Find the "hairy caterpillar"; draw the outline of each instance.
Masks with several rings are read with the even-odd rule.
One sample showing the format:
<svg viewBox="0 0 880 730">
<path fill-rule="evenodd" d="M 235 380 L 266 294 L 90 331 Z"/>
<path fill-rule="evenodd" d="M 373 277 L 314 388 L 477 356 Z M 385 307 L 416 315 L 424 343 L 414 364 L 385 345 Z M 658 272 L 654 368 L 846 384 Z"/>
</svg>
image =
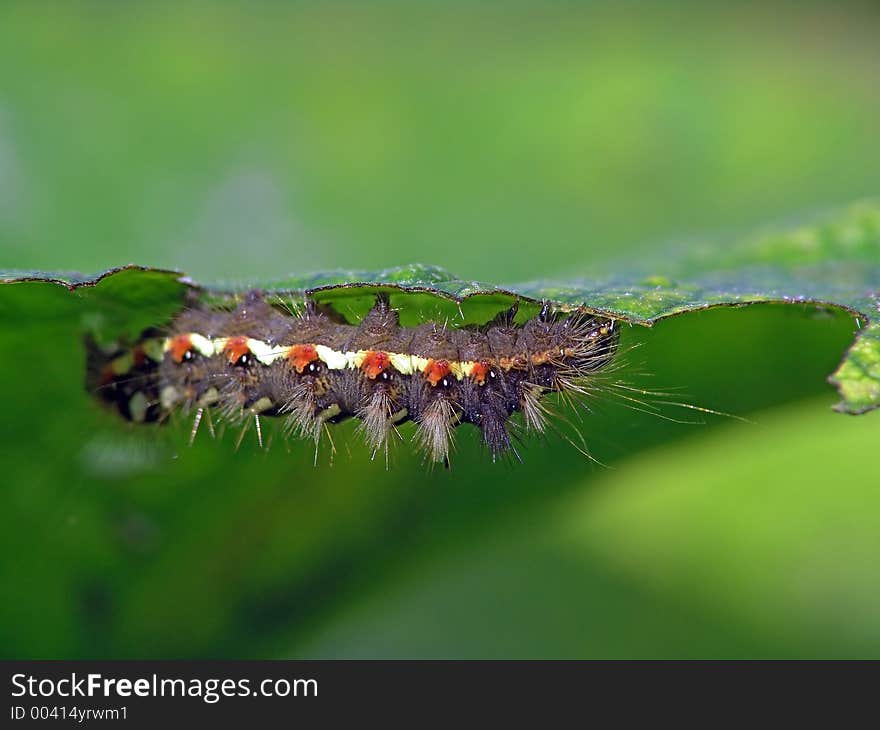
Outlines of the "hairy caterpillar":
<svg viewBox="0 0 880 730">
<path fill-rule="evenodd" d="M 290 309 L 253 290 L 232 310 L 197 305 L 183 310 L 165 330 L 149 329 L 130 347 L 101 348 L 88 339 L 88 387 L 132 422 L 164 421 L 174 410 L 194 414 L 192 437 L 205 416 L 212 430 L 214 416 L 235 424 L 254 424 L 261 441 L 261 416 L 283 417 L 290 435 L 312 439 L 316 445 L 329 425 L 354 416 L 361 422 L 358 429 L 373 453 L 385 452 L 397 425 L 409 420 L 416 424 L 414 441 L 430 461 L 448 462 L 454 428 L 465 423 L 477 427 L 493 459 L 516 451 L 511 439 L 510 416 L 520 412 L 526 430 L 541 433 L 549 427 L 544 394 L 582 392 L 585 381 L 610 363 L 619 345 L 616 321 L 582 312 L 562 313 L 545 301 L 537 316 L 521 324 L 515 323 L 516 305 L 485 324 L 454 327 L 431 320 L 413 327 L 401 326 L 397 312 L 382 293 L 360 323 L 350 324 L 331 308 L 308 300 L 302 308 Z"/>
</svg>

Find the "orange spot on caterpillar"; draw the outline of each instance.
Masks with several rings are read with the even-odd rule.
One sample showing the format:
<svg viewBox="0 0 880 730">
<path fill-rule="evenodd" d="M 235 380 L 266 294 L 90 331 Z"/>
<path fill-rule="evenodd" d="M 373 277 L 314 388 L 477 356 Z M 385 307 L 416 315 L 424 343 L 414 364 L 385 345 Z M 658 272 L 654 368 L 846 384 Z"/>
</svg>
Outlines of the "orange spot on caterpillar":
<svg viewBox="0 0 880 730">
<path fill-rule="evenodd" d="M 302 373 L 308 364 L 318 359 L 318 353 L 313 345 L 295 345 L 291 347 L 287 356 L 291 365 L 296 369 L 297 373 Z"/>
<path fill-rule="evenodd" d="M 247 338 L 243 336 L 230 337 L 224 347 L 224 351 L 227 356 L 229 364 L 234 365 L 245 355 L 249 354 L 250 350 L 247 343 Z"/>
<path fill-rule="evenodd" d="M 449 362 L 445 360 L 437 360 L 429 359 L 423 372 L 425 378 L 429 381 L 432 386 L 436 386 L 442 379 L 450 375 L 451 371 Z"/>
<path fill-rule="evenodd" d="M 489 372 L 491 369 L 491 363 L 486 360 L 474 363 L 471 367 L 470 376 L 477 384 L 484 385 Z"/>
<path fill-rule="evenodd" d="M 142 345 L 138 345 L 134 347 L 132 354 L 133 356 L 134 367 L 140 367 L 144 364 L 146 357 L 146 353 Z"/>
<path fill-rule="evenodd" d="M 361 368 L 365 374 L 370 379 L 374 379 L 385 370 L 389 367 L 391 363 L 389 355 L 385 352 L 379 351 L 370 351 L 365 356 Z"/>
<path fill-rule="evenodd" d="M 178 363 L 182 362 L 187 352 L 191 351 L 192 345 L 190 336 L 186 334 L 173 337 L 170 344 L 170 352 L 173 360 Z"/>
</svg>

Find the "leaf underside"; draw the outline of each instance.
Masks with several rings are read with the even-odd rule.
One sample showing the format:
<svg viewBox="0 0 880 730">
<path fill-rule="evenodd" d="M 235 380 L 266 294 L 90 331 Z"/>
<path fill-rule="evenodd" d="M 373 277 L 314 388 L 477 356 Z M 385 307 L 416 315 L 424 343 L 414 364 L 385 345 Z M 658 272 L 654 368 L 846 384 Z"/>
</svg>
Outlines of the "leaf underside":
<svg viewBox="0 0 880 730">
<path fill-rule="evenodd" d="M 380 291 L 404 294 L 420 293 L 460 305 L 478 298 L 502 301 L 513 298 L 530 302 L 549 300 L 564 309 L 579 309 L 649 327 L 660 319 L 714 307 L 767 303 L 808 304 L 843 309 L 855 316 L 859 333 L 837 370 L 829 378 L 843 397 L 837 409 L 849 413 L 863 413 L 880 406 L 880 201 L 865 201 L 799 227 L 761 233 L 731 245 L 706 244 L 665 252 L 665 256 L 634 269 L 629 263 L 623 274 L 589 280 L 537 281 L 507 286 L 460 280 L 440 267 L 417 264 L 374 272 L 339 270 L 253 284 L 254 288 L 296 299 L 311 297 L 341 299 L 368 296 Z M 130 265 L 92 275 L 33 271 L 0 271 L 0 283 L 60 285 L 77 295 L 75 315 L 86 325 L 104 332 L 108 338 L 124 333 L 132 334 L 173 314 L 187 295 L 218 300 L 240 292 L 240 287 L 200 286 L 179 272 Z M 15 307 L 0 299 L 0 317 L 17 320 Z M 18 316 L 29 316 L 34 299 L 24 299 Z"/>
</svg>

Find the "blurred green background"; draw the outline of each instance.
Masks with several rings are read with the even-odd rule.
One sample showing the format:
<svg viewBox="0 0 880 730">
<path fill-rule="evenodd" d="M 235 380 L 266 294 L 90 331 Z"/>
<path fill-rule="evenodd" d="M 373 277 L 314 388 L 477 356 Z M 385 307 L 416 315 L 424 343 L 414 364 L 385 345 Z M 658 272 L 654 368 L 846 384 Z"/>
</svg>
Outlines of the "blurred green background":
<svg viewBox="0 0 880 730">
<path fill-rule="evenodd" d="M 581 423 L 599 467 L 555 436 L 525 445 L 523 465 L 493 465 L 463 428 L 451 470 L 429 469 L 402 443 L 389 472 L 358 446 L 350 423 L 336 429 L 337 459 L 313 468 L 310 444 L 274 442 L 268 451 L 203 438 L 186 448 L 186 426 L 133 429 L 99 407 L 82 388 L 84 361 L 74 295 L 45 285 L 15 285 L 0 293 L 4 392 L 0 577 L 0 651 L 6 657 L 536 657 L 877 656 L 880 652 L 880 481 L 869 457 L 880 436 L 880 419 L 832 414 L 833 392 L 824 382 L 853 336 L 853 320 L 829 311 L 773 306 L 693 314 L 627 333 L 626 377 L 641 386 L 675 390 L 676 398 L 748 417 L 753 424 L 664 407 L 676 423 L 601 400 Z M 5 3 L 0 8 L 0 267 L 93 270 L 129 262 L 181 268 L 199 281 L 246 282 L 334 267 L 374 268 L 420 261 L 498 284 L 525 279 L 600 275 L 658 255 L 667 242 L 731 240 L 758 223 L 792 218 L 876 193 L 880 185 L 880 14 L 873 4 L 537 3 Z"/>
</svg>

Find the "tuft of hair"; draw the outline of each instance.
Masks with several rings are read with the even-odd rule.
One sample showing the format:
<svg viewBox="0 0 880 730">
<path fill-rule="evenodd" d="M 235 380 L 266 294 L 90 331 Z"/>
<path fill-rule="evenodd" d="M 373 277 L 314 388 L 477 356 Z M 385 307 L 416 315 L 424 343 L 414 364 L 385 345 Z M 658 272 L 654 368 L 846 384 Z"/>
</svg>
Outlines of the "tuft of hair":
<svg viewBox="0 0 880 730">
<path fill-rule="evenodd" d="M 520 405 L 525 423 L 527 429 L 538 433 L 542 433 L 547 429 L 548 413 L 547 407 L 542 399 L 542 395 L 545 391 L 541 386 L 529 383 L 523 383 L 520 390 Z"/>
<path fill-rule="evenodd" d="M 440 462 L 448 462 L 449 453 L 453 439 L 453 430 L 459 418 L 454 404 L 450 399 L 439 397 L 434 399 L 422 412 L 417 420 L 417 428 L 414 439 L 417 445 L 431 461 Z"/>
<path fill-rule="evenodd" d="M 484 416 L 481 425 L 481 430 L 484 444 L 488 449 L 493 462 L 494 462 L 508 454 L 512 451 L 516 454 L 515 450 L 512 447 L 510 436 L 506 423 L 506 419 L 494 413 L 489 413 Z"/>
<path fill-rule="evenodd" d="M 356 414 L 360 421 L 358 428 L 374 457 L 379 450 L 384 450 L 387 458 L 389 439 L 393 425 L 394 402 L 389 393 L 383 388 L 375 388 Z"/>
<path fill-rule="evenodd" d="M 295 437 L 310 439 L 317 443 L 320 439 L 323 423 L 317 416 L 318 407 L 317 398 L 312 383 L 300 381 L 294 385 L 290 397 L 285 404 L 281 407 L 280 412 L 289 414 L 285 425 L 286 431 Z"/>
<path fill-rule="evenodd" d="M 617 351 L 619 340 L 619 329 L 615 320 L 597 318 L 586 313 L 577 312 L 556 325 L 561 335 L 561 348 L 565 353 L 565 358 L 569 375 L 582 376 L 598 371 L 608 365 Z"/>
</svg>

